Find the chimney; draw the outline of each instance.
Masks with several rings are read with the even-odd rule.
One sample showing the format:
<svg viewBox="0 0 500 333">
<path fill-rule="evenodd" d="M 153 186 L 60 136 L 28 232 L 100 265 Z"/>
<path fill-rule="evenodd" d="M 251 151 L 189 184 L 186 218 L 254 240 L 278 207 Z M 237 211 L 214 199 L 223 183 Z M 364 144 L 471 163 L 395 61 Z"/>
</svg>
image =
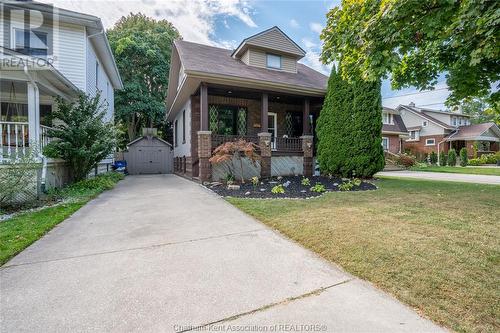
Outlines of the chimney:
<svg viewBox="0 0 500 333">
<path fill-rule="evenodd" d="M 414 102 L 410 102 L 409 105 L 411 107 L 415 107 L 415 103 Z"/>
</svg>

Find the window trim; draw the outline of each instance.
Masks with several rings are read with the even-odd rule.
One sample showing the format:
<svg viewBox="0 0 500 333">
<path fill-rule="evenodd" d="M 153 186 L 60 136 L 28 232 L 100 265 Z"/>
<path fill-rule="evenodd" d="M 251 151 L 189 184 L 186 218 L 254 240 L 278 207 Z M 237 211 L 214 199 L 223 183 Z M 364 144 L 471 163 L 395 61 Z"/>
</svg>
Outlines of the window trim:
<svg viewBox="0 0 500 333">
<path fill-rule="evenodd" d="M 283 67 L 283 65 L 282 56 L 277 54 L 270 53 L 266 53 L 266 68 L 273 69 L 281 70 Z M 271 66 L 269 64 L 269 56 L 279 57 L 279 67 Z"/>
<path fill-rule="evenodd" d="M 420 139 L 420 130 L 412 130 L 408 131 L 410 138 L 407 140 L 405 141 L 419 141 Z M 415 136 L 413 139 L 411 136 L 412 131 L 414 134 L 415 132 Z"/>
<path fill-rule="evenodd" d="M 426 138 L 425 145 L 426 146 L 435 146 L 436 144 L 436 139 L 434 138 Z M 434 141 L 432 142 L 434 143 L 429 143 L 430 140 Z"/>
<path fill-rule="evenodd" d="M 385 151 L 389 151 L 390 149 L 390 138 L 388 137 L 382 137 L 382 146 L 384 150 Z M 387 140 L 387 147 L 385 150 L 384 145 L 384 140 Z"/>
<path fill-rule="evenodd" d="M 428 125 L 428 121 L 426 120 L 425 119 L 422 123 L 422 127 L 427 127 Z"/>
<path fill-rule="evenodd" d="M 185 144 L 186 142 L 186 121 L 185 110 L 183 110 L 182 117 L 182 144 Z"/>
<path fill-rule="evenodd" d="M 49 46 L 48 46 L 50 35 L 48 31 L 26 29 L 21 25 L 17 25 L 13 24 L 11 27 L 11 33 L 10 48 L 15 51 L 27 56 L 41 58 L 49 56 Z M 31 40 L 31 35 L 37 35 L 35 33 L 44 34 L 46 39 L 46 44 L 44 48 L 31 48 L 30 44 Z M 23 31 L 23 45 L 22 49 L 16 47 L 16 31 Z M 34 56 L 31 52 L 23 53 L 22 50 L 33 50 L 45 50 L 46 54 L 42 55 L 35 54 Z M 28 46 L 26 43 L 26 36 L 28 36 Z"/>
<path fill-rule="evenodd" d="M 232 113 L 232 122 L 233 134 L 229 134 L 232 135 L 241 135 L 238 132 L 237 116 L 238 110 L 242 108 L 245 109 L 245 116 L 246 130 L 244 135 L 247 135 L 249 131 L 249 111 L 248 107 L 244 106 L 241 106 L 230 104 L 210 103 L 208 109 L 210 110 L 211 106 L 217 106 L 218 109 L 225 108 L 230 109 Z M 219 135 L 217 132 L 215 132 L 210 129 L 212 132 L 212 134 L 216 134 Z M 224 135 L 225 134 L 220 134 L 220 135 Z M 219 121 L 219 119 L 216 120 Z"/>
<path fill-rule="evenodd" d="M 177 118 L 174 122 L 174 147 L 177 147 L 178 146 L 177 131 L 178 133 L 178 122 Z"/>
</svg>

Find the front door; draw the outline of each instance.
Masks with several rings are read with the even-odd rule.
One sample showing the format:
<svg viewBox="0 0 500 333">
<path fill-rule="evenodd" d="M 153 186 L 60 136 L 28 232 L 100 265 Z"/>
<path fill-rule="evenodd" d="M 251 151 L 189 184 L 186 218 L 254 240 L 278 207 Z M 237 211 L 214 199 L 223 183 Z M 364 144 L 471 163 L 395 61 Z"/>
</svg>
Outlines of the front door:
<svg viewBox="0 0 500 333">
<path fill-rule="evenodd" d="M 275 113 L 269 112 L 268 115 L 268 132 L 271 133 L 271 148 L 272 150 L 276 150 L 276 146 L 277 128 L 277 114 Z"/>
</svg>

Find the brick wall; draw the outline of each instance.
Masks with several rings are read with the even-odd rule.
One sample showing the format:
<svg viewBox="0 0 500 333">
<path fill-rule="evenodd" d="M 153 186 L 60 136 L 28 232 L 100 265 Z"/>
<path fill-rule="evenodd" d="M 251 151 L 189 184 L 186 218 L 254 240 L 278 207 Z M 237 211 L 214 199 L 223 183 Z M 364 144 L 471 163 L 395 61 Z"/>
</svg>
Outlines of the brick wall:
<svg viewBox="0 0 500 333">
<path fill-rule="evenodd" d="M 403 141 L 403 151 L 409 150 L 415 155 L 420 156 L 418 155 L 428 154 L 433 151 L 437 153 L 438 151 L 438 146 L 439 142 L 443 141 L 444 135 L 433 135 L 429 136 L 421 136 L 419 141 Z M 440 145 L 440 151 L 448 152 L 449 143 L 445 142 Z M 429 146 L 425 146 L 426 139 L 430 139 L 435 138 L 435 145 Z"/>
<path fill-rule="evenodd" d="M 389 134 L 382 134 L 382 137 L 387 137 L 389 140 L 389 151 L 396 154 L 400 152 L 400 140 L 399 135 Z"/>
</svg>

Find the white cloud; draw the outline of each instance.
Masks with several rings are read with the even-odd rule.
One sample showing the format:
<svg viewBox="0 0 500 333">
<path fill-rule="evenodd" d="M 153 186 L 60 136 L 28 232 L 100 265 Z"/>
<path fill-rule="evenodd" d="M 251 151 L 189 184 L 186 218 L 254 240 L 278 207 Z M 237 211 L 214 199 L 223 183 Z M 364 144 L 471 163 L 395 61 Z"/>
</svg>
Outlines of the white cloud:
<svg viewBox="0 0 500 333">
<path fill-rule="evenodd" d="M 317 47 L 317 44 L 311 41 L 311 39 L 307 38 L 303 38 L 302 41 L 303 44 L 306 48 L 311 49 Z"/>
<path fill-rule="evenodd" d="M 252 10 L 248 2 L 244 0 L 136 0 L 125 1 L 94 0 L 41 0 L 44 2 L 51 3 L 58 7 L 80 12 L 86 13 L 100 17 L 105 27 L 110 29 L 120 17 L 139 12 L 156 19 L 165 19 L 172 23 L 179 31 L 185 40 L 217 46 L 227 45 L 228 41 L 216 41 L 214 35 L 216 17 L 232 17 L 240 20 L 250 27 L 258 27 L 252 18 Z"/>
<path fill-rule="evenodd" d="M 300 26 L 301 25 L 297 22 L 298 21 L 292 18 L 289 22 L 289 25 L 293 28 L 299 28 Z"/>
<path fill-rule="evenodd" d="M 319 52 L 318 52 L 312 48 L 306 46 L 305 50 L 306 52 L 306 56 L 299 61 L 300 62 L 326 75 L 329 75 L 332 67 L 332 65 L 324 65 L 321 61 Z"/>
<path fill-rule="evenodd" d="M 322 34 L 321 33 L 323 29 L 323 26 L 319 23 L 315 22 L 311 22 L 309 25 L 310 29 L 314 32 L 318 34 Z"/>
</svg>

